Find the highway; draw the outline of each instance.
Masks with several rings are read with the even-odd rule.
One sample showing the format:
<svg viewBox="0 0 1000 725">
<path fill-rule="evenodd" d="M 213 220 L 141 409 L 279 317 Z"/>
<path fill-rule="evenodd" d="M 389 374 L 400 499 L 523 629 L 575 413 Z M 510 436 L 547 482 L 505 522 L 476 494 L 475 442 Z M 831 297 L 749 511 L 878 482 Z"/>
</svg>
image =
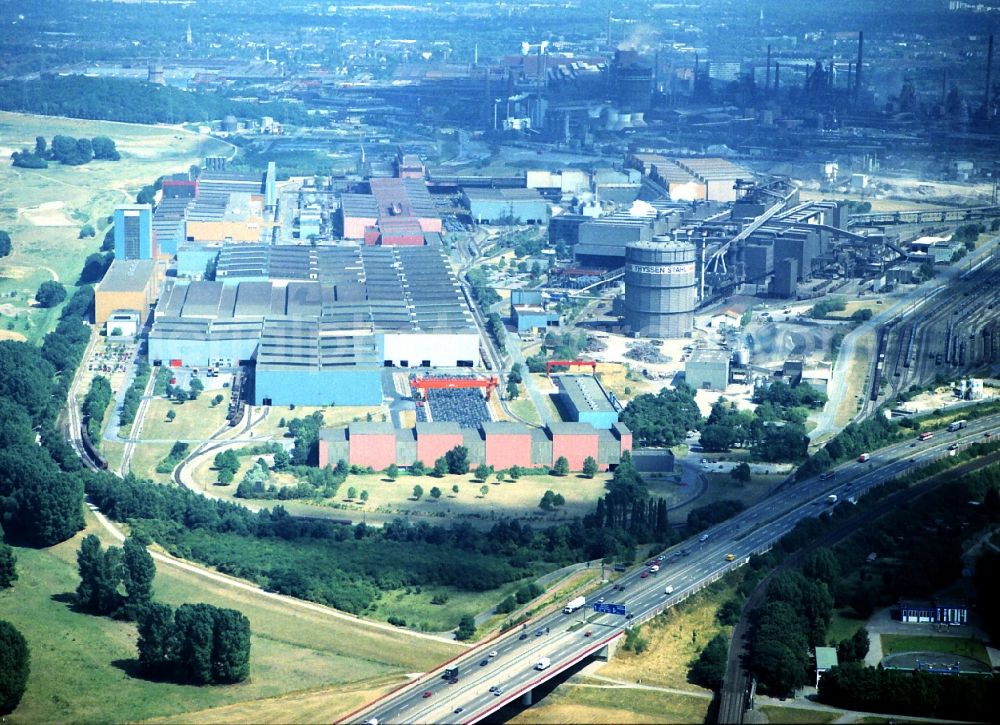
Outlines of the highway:
<svg viewBox="0 0 1000 725">
<path fill-rule="evenodd" d="M 983 439 L 983 433 L 1000 426 L 1000 415 L 971 422 L 965 429 L 955 433 L 940 432 L 926 443 L 910 439 L 872 453 L 869 463 L 848 462 L 839 466 L 831 479 L 811 478 L 780 491 L 736 516 L 662 553 L 659 572 L 651 575 L 647 566 L 633 569 L 588 596 L 586 607 L 570 615 L 558 611 L 541 617 L 527 625 L 488 642 L 447 665 L 459 667 L 458 681 L 451 685 L 442 678 L 444 665 L 350 716 L 348 722 L 411 723 L 432 722 L 469 723 L 481 720 L 540 684 L 567 669 L 623 635 L 629 625 L 642 622 L 675 605 L 732 570 L 746 563 L 752 554 L 764 552 L 805 517 L 815 517 L 831 508 L 826 496 L 836 493 L 839 505 L 908 470 L 947 455 L 951 444 L 965 445 Z M 630 617 L 592 612 L 592 604 L 599 599 L 625 605 Z M 534 668 L 542 657 L 550 658 L 552 665 L 541 671 Z M 500 695 L 489 691 L 494 685 L 502 688 Z M 669 596 L 665 591 L 668 585 L 674 588 Z"/>
</svg>

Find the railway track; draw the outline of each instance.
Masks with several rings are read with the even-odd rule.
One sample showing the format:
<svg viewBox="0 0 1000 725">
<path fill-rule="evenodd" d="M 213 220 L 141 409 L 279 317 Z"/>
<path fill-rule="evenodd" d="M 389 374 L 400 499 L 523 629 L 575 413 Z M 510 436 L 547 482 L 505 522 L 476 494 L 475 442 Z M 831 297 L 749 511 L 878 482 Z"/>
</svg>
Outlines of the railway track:
<svg viewBox="0 0 1000 725">
<path fill-rule="evenodd" d="M 915 386 L 925 386 L 940 375 L 952 378 L 973 374 L 1000 362 L 1000 257 L 993 255 L 976 268 L 960 277 L 933 300 L 928 299 L 912 313 L 891 320 L 879 330 L 875 371 L 870 382 L 866 405 L 873 409 L 879 401 Z"/>
</svg>

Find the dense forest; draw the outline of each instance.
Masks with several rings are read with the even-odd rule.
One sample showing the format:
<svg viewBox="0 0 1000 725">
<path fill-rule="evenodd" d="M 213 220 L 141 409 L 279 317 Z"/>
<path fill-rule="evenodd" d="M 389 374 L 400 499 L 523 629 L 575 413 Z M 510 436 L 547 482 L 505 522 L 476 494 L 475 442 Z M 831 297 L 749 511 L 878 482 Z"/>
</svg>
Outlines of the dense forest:
<svg viewBox="0 0 1000 725">
<path fill-rule="evenodd" d="M 311 125 L 323 122 L 320 118 L 308 115 L 301 107 L 279 102 L 255 103 L 233 100 L 218 94 L 192 92 L 133 79 L 96 78 L 79 75 L 47 76 L 34 80 L 0 80 L 0 110 L 77 118 L 151 124 L 155 123 L 206 122 L 220 119 L 229 114 L 239 117 L 257 117 L 268 115 L 284 123 Z"/>
</svg>

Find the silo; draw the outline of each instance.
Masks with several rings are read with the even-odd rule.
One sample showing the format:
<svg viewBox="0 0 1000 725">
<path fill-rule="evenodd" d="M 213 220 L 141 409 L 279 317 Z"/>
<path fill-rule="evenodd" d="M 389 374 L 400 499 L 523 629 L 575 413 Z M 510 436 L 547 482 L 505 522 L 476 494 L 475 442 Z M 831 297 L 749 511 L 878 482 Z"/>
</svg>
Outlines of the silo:
<svg viewBox="0 0 1000 725">
<path fill-rule="evenodd" d="M 626 246 L 625 285 L 625 318 L 633 333 L 645 337 L 683 337 L 692 332 L 696 302 L 695 246 L 687 242 L 671 241 L 634 242 Z"/>
</svg>

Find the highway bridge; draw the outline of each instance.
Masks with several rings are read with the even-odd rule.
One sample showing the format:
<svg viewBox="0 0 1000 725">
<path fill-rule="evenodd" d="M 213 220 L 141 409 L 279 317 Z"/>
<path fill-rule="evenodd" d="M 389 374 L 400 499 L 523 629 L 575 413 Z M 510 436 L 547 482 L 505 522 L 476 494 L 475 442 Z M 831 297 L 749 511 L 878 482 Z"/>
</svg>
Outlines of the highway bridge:
<svg viewBox="0 0 1000 725">
<path fill-rule="evenodd" d="M 826 496 L 837 494 L 841 505 L 894 477 L 946 455 L 953 444 L 963 446 L 982 438 L 984 433 L 1000 425 L 1000 415 L 971 422 L 967 428 L 955 433 L 940 434 L 926 443 L 909 440 L 873 452 L 868 463 L 849 462 L 838 467 L 833 477 L 823 481 L 816 477 L 786 487 L 733 518 L 671 548 L 659 556 L 659 572 L 652 574 L 648 565 L 630 571 L 589 595 L 585 607 L 569 615 L 556 611 L 491 640 L 346 717 L 345 722 L 414 723 L 477 723 L 517 700 L 530 706 L 533 689 L 589 658 L 612 656 L 618 641 L 630 627 L 645 622 L 747 562 L 752 555 L 767 551 L 803 518 L 816 517 L 830 509 Z M 598 613 L 593 609 L 597 603 L 623 605 L 626 615 Z M 458 668 L 457 681 L 451 683 L 443 677 L 445 665 Z M 544 657 L 551 663 L 542 670 L 535 668 Z"/>
</svg>

